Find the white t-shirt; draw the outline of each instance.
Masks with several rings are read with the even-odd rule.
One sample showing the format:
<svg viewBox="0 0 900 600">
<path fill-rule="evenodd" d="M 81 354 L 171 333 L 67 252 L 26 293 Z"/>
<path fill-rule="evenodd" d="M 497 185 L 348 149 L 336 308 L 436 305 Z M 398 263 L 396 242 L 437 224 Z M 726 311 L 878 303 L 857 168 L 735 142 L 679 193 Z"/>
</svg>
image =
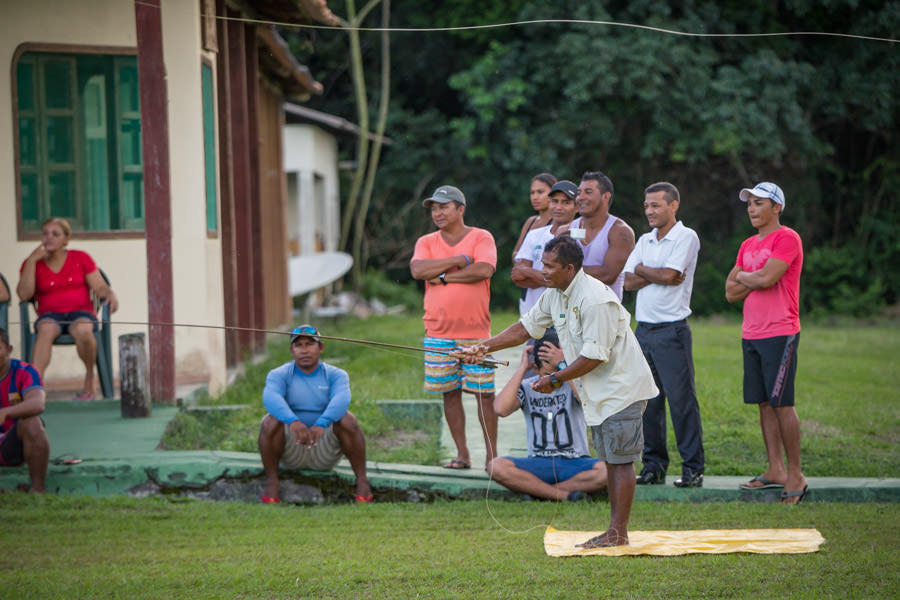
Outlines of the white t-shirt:
<svg viewBox="0 0 900 600">
<path fill-rule="evenodd" d="M 542 266 L 541 260 L 544 246 L 555 237 L 551 231 L 551 224 L 547 226 L 532 230 L 527 233 L 515 257 L 516 261 L 523 260 L 531 261 L 534 269 L 541 270 Z M 526 288 L 526 296 L 519 304 L 520 315 L 524 315 L 538 300 L 546 288 L 544 287 Z"/>
<path fill-rule="evenodd" d="M 635 316 L 638 322 L 649 323 L 666 323 L 686 319 L 691 313 L 690 302 L 694 277 L 700 245 L 699 238 L 695 232 L 678 221 L 662 240 L 657 240 L 657 228 L 641 236 L 626 262 L 623 272 L 633 274 L 638 264 L 653 268 L 669 268 L 685 274 L 685 280 L 677 286 L 654 284 L 650 284 L 638 290 L 636 299 Z"/>
</svg>

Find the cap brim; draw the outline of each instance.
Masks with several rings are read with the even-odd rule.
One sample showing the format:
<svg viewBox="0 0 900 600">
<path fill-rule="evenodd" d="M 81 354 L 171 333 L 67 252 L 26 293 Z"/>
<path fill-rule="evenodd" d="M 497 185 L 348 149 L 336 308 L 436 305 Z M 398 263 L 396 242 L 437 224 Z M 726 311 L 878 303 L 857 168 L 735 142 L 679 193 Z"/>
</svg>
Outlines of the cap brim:
<svg viewBox="0 0 900 600">
<path fill-rule="evenodd" d="M 744 202 L 748 202 L 752 190 L 748 188 L 745 188 L 740 191 L 739 196 L 740 200 Z"/>
</svg>

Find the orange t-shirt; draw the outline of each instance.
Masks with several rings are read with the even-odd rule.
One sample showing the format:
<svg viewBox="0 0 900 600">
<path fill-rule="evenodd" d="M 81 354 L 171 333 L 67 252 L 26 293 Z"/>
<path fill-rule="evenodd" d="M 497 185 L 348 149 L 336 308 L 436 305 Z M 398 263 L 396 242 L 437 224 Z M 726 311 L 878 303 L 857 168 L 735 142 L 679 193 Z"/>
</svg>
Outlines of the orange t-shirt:
<svg viewBox="0 0 900 600">
<path fill-rule="evenodd" d="M 489 311 L 490 289 L 490 278 L 472 283 L 425 284 L 424 306 L 425 312 L 423 319 L 427 336 L 450 339 L 482 339 L 490 337 L 490 315 Z M 496 267 L 497 255 L 496 246 L 492 235 L 486 230 L 473 227 L 456 245 L 451 246 L 444 241 L 440 231 L 422 236 L 417 240 L 412 260 L 445 258 L 458 255 L 467 255 L 475 262 L 484 262 Z"/>
</svg>

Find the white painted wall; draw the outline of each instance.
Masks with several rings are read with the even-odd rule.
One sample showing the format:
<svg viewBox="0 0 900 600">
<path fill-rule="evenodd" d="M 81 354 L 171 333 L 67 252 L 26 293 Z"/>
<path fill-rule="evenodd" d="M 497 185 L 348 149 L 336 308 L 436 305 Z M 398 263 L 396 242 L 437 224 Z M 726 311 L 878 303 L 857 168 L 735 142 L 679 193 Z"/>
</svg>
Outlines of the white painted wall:
<svg viewBox="0 0 900 600">
<path fill-rule="evenodd" d="M 284 138 L 284 168 L 288 176 L 288 236 L 299 235 L 302 255 L 312 253 L 315 247 L 314 240 L 317 233 L 322 237 L 325 252 L 337 250 L 340 233 L 340 213 L 337 140 L 332 134 L 314 125 L 302 124 L 285 125 Z"/>
<path fill-rule="evenodd" d="M 221 240 L 206 238 L 202 116 L 200 73 L 201 58 L 199 3 L 185 0 L 164 0 L 162 4 L 164 54 L 168 82 L 170 179 L 172 208 L 172 242 L 175 312 L 175 322 L 223 325 Z M 136 46 L 134 0 L 80 0 L 76 2 L 55 0 L 4 0 L 0 22 L 0 61 L 9 75 L 15 51 L 22 42 L 82 45 Z M 142 239 L 76 240 L 70 246 L 90 253 L 109 276 L 121 304 L 112 321 L 146 322 L 148 317 L 146 240 Z M 34 241 L 17 241 L 16 221 L 15 166 L 12 122 L 13 76 L 0 77 L 0 270 L 15 289 L 21 262 L 38 243 Z M 176 372 L 207 377 L 214 392 L 225 384 L 225 336 L 220 330 L 179 328 L 175 330 Z M 73 347 L 56 347 L 46 376 L 51 388 L 55 379 L 80 378 L 84 371 Z M 113 369 L 118 370 L 117 335 L 147 330 L 146 326 L 113 324 Z M 9 328 L 14 346 L 19 347 L 20 328 L 14 324 Z M 10 311 L 10 321 L 18 321 L 18 303 L 15 299 Z"/>
</svg>

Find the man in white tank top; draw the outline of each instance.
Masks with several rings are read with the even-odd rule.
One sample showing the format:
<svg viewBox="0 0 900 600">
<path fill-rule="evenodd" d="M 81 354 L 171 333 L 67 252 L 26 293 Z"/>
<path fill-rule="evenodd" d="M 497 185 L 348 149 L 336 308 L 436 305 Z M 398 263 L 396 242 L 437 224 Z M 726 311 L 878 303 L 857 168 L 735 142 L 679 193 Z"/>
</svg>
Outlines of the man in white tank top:
<svg viewBox="0 0 900 600">
<path fill-rule="evenodd" d="M 612 182 L 604 173 L 597 171 L 583 174 L 576 201 L 580 217 L 572 222 L 569 229 L 570 236 L 578 240 L 584 253 L 583 269 L 585 273 L 601 281 L 611 288 L 621 301 L 623 293 L 624 279 L 623 269 L 628 257 L 635 246 L 635 236 L 633 230 L 622 220 L 610 214 L 609 209 L 614 191 Z"/>
</svg>

